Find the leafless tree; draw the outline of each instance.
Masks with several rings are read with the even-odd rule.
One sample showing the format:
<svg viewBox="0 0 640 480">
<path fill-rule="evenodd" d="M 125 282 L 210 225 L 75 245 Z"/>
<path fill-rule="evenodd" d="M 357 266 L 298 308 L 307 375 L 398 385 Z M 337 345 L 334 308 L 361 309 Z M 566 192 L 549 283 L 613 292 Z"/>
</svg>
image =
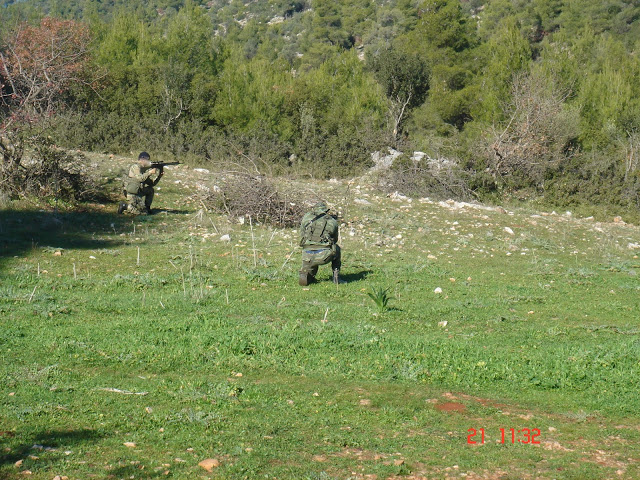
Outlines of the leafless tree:
<svg viewBox="0 0 640 480">
<path fill-rule="evenodd" d="M 562 90 L 538 75 L 529 73 L 515 76 L 510 103 L 504 105 L 508 120 L 505 125 L 492 129 L 487 144 L 487 155 L 489 159 L 489 168 L 497 183 L 503 185 L 523 182 L 539 186 L 543 181 L 545 172 L 555 167 L 563 160 L 575 153 L 572 147 L 572 141 L 577 137 L 578 129 L 577 113 L 567 108 L 566 101 L 571 92 Z"/>
</svg>

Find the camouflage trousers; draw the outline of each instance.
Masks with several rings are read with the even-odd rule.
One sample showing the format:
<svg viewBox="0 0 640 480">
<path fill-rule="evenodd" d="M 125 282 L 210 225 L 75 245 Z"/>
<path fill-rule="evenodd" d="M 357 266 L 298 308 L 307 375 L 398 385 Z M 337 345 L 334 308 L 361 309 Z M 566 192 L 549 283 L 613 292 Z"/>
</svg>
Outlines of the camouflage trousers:
<svg viewBox="0 0 640 480">
<path fill-rule="evenodd" d="M 154 195 L 154 191 L 152 187 L 147 187 L 140 190 L 139 194 L 133 194 L 127 193 L 127 199 L 128 203 L 127 210 L 130 213 L 138 215 L 147 213 L 150 210 Z"/>
<path fill-rule="evenodd" d="M 304 247 L 302 254 L 302 267 L 300 272 L 309 274 L 315 276 L 320 265 L 331 263 L 332 270 L 339 269 L 341 268 L 341 248 L 337 245 L 333 245 L 333 247 Z"/>
</svg>

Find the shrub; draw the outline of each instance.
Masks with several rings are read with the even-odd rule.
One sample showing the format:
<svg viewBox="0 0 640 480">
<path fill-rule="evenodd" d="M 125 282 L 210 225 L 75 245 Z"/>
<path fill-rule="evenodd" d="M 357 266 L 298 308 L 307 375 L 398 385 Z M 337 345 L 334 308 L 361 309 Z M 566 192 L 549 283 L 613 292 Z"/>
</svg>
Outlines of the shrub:
<svg viewBox="0 0 640 480">
<path fill-rule="evenodd" d="M 50 145 L 37 146 L 30 159 L 22 161 L 21 168 L 8 171 L 0 170 L 0 178 L 1 190 L 11 196 L 33 196 L 65 201 L 85 201 L 99 198 L 103 199 L 96 181 L 86 169 L 84 157 L 78 153 L 74 155 Z"/>
<path fill-rule="evenodd" d="M 379 180 L 384 189 L 388 192 L 398 191 L 406 195 L 420 197 L 432 197 L 442 199 L 454 198 L 462 200 L 471 198 L 473 194 L 468 185 L 467 176 L 455 160 L 445 158 L 415 157 L 400 156 L 387 171 L 382 174 Z"/>
<path fill-rule="evenodd" d="M 268 178 L 264 176 L 245 173 L 226 173 L 223 178 L 221 184 L 202 194 L 201 199 L 204 204 L 215 211 L 234 217 L 250 218 L 254 221 L 271 224 L 280 227 L 290 227 L 297 226 L 303 213 L 303 203 L 297 199 L 297 194 L 279 192 Z"/>
</svg>

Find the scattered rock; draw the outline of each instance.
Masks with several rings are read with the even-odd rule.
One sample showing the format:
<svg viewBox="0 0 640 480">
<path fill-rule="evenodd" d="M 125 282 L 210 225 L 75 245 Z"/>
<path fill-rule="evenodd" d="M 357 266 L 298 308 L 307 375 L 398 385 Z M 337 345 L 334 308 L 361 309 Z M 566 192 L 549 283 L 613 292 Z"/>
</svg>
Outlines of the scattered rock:
<svg viewBox="0 0 640 480">
<path fill-rule="evenodd" d="M 231 238 L 229 234 L 225 234 L 220 237 L 220 241 L 226 242 L 230 242 L 231 240 Z"/>
<path fill-rule="evenodd" d="M 388 195 L 388 196 L 391 200 L 396 202 L 403 201 L 408 201 L 409 199 L 410 198 L 404 195 L 403 195 L 396 191 Z"/>
<path fill-rule="evenodd" d="M 198 463 L 198 467 L 199 466 L 209 472 L 212 472 L 214 468 L 216 468 L 220 466 L 220 464 L 219 460 L 211 458 L 202 461 Z"/>
<path fill-rule="evenodd" d="M 389 169 L 393 164 L 396 158 L 400 157 L 402 153 L 389 147 L 389 154 L 385 155 L 381 152 L 375 152 L 371 154 L 371 158 L 374 164 L 374 166 L 369 171 L 372 172 Z"/>
</svg>

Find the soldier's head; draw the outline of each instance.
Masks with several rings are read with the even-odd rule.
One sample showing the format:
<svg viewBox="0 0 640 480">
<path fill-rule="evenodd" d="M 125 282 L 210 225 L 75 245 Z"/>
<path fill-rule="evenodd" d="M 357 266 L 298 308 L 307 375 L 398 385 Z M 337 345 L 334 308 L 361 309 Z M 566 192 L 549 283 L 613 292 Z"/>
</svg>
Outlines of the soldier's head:
<svg viewBox="0 0 640 480">
<path fill-rule="evenodd" d="M 324 201 L 320 201 L 314 206 L 313 210 L 316 214 L 327 213 L 330 209 Z"/>
<path fill-rule="evenodd" d="M 139 154 L 138 159 L 140 166 L 149 168 L 151 165 L 150 157 L 149 153 L 143 151 Z"/>
</svg>

